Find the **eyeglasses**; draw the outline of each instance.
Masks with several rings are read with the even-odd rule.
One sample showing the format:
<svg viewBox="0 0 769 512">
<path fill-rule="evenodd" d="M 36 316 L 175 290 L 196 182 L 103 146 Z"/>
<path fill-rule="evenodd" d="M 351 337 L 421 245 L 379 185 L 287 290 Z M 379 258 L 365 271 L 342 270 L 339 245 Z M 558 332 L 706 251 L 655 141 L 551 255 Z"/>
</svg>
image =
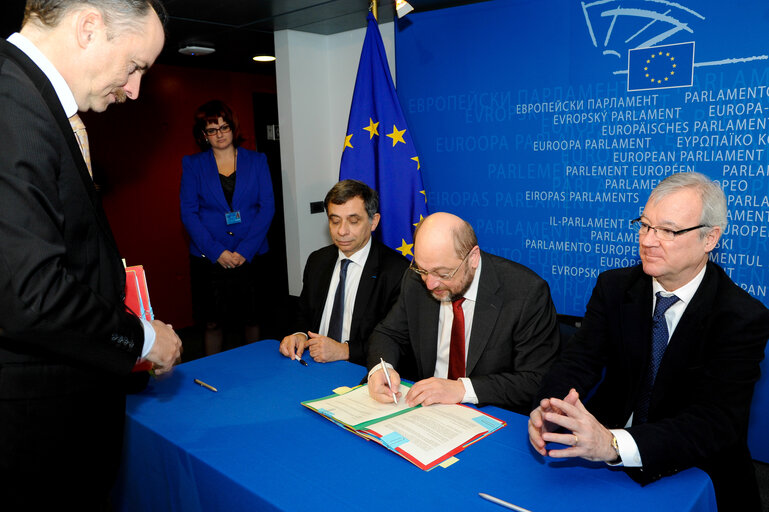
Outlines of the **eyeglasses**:
<svg viewBox="0 0 769 512">
<path fill-rule="evenodd" d="M 650 230 L 654 231 L 655 237 L 660 240 L 669 241 L 674 240 L 676 236 L 681 235 L 694 230 L 712 226 L 705 225 L 701 225 L 679 230 L 672 230 L 664 227 L 652 226 L 642 221 L 640 217 L 631 221 L 630 227 L 638 232 L 640 236 L 645 236 Z"/>
<path fill-rule="evenodd" d="M 413 260 L 408 268 L 422 277 L 430 275 L 440 280 L 444 281 L 448 281 L 452 279 L 456 274 L 465 262 L 470 254 L 472 253 L 472 248 L 465 256 L 457 267 L 452 271 L 448 273 L 442 274 L 438 273 L 434 271 L 428 271 L 421 269 L 415 265 Z"/>
<path fill-rule="evenodd" d="M 219 132 L 223 134 L 227 133 L 231 131 L 231 127 L 227 124 L 224 124 L 216 128 L 212 127 L 210 128 L 206 128 L 203 130 L 206 135 L 211 136 L 216 135 L 218 131 Z"/>
</svg>

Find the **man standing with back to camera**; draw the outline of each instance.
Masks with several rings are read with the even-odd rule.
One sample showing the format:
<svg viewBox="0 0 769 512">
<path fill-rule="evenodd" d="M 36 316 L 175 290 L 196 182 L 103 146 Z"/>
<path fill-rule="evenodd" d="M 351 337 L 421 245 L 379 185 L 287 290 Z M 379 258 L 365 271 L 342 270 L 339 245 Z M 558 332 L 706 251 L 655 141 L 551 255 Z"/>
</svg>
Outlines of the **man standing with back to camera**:
<svg viewBox="0 0 769 512">
<path fill-rule="evenodd" d="M 154 362 L 157 374 L 169 371 L 180 356 L 181 343 L 171 327 L 159 321 L 145 322 L 126 312 L 123 303 L 125 276 L 115 242 L 91 178 L 87 138 L 76 111 L 104 111 L 110 104 L 138 98 L 141 77 L 158 55 L 164 43 L 164 7 L 155 0 L 28 0 L 21 30 L 0 43 L 0 206 L 0 364 L 0 484 L 3 507 L 36 510 L 60 508 L 103 509 L 119 463 L 125 408 L 124 381 L 139 358 Z"/>
<path fill-rule="evenodd" d="M 727 200 L 718 185 L 699 172 L 670 175 L 654 189 L 640 217 L 631 222 L 639 231 L 640 266 L 606 271 L 599 276 L 581 327 L 544 378 L 537 407 L 531 412 L 529 424 L 530 443 L 542 455 L 561 458 L 578 457 L 622 466 L 634 480 L 644 484 L 696 465 L 712 478 L 719 511 L 760 511 L 761 505 L 753 466 L 747 443 L 747 427 L 754 385 L 758 380 L 769 331 L 769 310 L 736 285 L 717 264 L 707 261 L 727 225 Z M 569 445 L 566 449 L 547 450 L 547 441 Z M 581 399 L 600 381 L 594 395 L 583 405 Z"/>
</svg>

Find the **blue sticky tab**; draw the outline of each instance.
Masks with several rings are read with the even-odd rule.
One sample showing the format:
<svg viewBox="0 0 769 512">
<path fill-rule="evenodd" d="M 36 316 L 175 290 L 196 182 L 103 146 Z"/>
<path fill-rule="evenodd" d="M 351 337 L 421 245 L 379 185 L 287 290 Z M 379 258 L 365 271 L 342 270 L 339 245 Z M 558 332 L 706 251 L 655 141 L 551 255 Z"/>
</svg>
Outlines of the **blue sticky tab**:
<svg viewBox="0 0 769 512">
<path fill-rule="evenodd" d="M 480 416 L 473 418 L 473 420 L 491 433 L 502 426 L 502 423 L 488 416 Z"/>
<path fill-rule="evenodd" d="M 386 435 L 381 438 L 382 443 L 391 450 L 396 450 L 394 449 L 409 441 L 404 436 L 397 432 L 393 432 Z"/>
<path fill-rule="evenodd" d="M 333 413 L 327 410 L 323 409 L 318 409 L 318 412 L 324 416 L 333 417 L 334 415 Z"/>
</svg>

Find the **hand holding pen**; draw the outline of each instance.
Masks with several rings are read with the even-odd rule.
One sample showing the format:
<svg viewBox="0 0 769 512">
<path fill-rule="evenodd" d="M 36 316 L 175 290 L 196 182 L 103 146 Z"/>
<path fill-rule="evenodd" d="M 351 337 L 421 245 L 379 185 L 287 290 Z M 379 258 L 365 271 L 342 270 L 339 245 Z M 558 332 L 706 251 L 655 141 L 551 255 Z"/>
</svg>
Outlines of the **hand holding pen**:
<svg viewBox="0 0 769 512">
<path fill-rule="evenodd" d="M 306 362 L 301 357 L 306 347 L 308 338 L 304 333 L 294 333 L 283 338 L 280 344 L 279 349 L 281 354 L 289 358 L 297 361 L 304 366 L 308 366 Z"/>
<path fill-rule="evenodd" d="M 380 360 L 381 368 L 384 373 L 386 379 L 387 385 L 390 390 L 392 394 L 393 401 L 397 406 L 398 402 L 397 397 L 393 389 L 392 382 L 390 378 L 388 369 L 385 364 L 384 360 L 381 357 Z"/>
<path fill-rule="evenodd" d="M 387 368 L 383 360 L 380 357 L 380 365 L 375 365 L 371 372 L 368 383 L 368 387 L 369 395 L 377 401 L 384 403 L 394 402 L 396 405 L 398 402 L 400 379 L 399 375 L 395 370 Z"/>
</svg>

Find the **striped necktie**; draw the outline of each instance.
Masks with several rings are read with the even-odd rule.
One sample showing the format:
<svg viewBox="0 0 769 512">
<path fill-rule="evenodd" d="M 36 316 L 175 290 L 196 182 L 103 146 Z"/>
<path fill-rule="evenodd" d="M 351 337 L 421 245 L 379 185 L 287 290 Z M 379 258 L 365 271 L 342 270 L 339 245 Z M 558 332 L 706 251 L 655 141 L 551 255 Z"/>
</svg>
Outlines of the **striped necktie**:
<svg viewBox="0 0 769 512">
<path fill-rule="evenodd" d="M 83 157 L 88 169 L 90 175 L 93 178 L 88 138 L 85 126 L 77 112 L 76 114 L 69 118 L 69 121 L 76 138 Z"/>
</svg>

